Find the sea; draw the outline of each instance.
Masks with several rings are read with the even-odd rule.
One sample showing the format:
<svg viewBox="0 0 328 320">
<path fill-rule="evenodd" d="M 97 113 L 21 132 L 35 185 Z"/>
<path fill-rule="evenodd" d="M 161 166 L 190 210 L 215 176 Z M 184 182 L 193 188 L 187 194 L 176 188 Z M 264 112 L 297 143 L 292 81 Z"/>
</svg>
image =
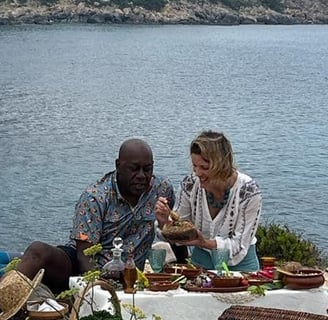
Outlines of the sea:
<svg viewBox="0 0 328 320">
<path fill-rule="evenodd" d="M 153 25 L 54 24 L 50 25 L 24 25 L 0 26 L 0 249 L 23 251 L 34 239 L 54 244 L 62 244 L 67 241 L 72 222 L 75 204 L 83 190 L 91 183 L 113 169 L 119 146 L 127 138 L 136 137 L 144 139 L 154 148 L 155 174 L 169 176 L 177 190 L 181 178 L 191 171 L 189 145 L 192 139 L 203 130 L 223 131 L 232 142 L 238 170 L 251 176 L 258 182 L 263 194 L 263 205 L 261 223 L 279 223 L 316 244 L 323 253 L 328 251 L 328 53 L 328 25 L 295 25 L 289 26 L 249 25 L 235 26 Z"/>
</svg>

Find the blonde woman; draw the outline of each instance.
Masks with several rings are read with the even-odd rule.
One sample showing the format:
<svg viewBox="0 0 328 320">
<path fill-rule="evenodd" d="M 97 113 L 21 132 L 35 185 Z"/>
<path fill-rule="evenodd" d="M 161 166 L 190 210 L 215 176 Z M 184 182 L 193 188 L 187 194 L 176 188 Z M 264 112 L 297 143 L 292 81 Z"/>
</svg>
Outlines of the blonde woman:
<svg viewBox="0 0 328 320">
<path fill-rule="evenodd" d="M 193 168 L 193 173 L 185 177 L 181 182 L 174 208 L 182 220 L 191 220 L 198 230 L 198 236 L 196 240 L 179 242 L 192 248 L 191 258 L 192 262 L 206 269 L 216 269 L 220 253 L 226 252 L 228 264 L 231 270 L 246 271 L 254 271 L 259 270 L 259 262 L 256 252 L 256 233 L 261 212 L 262 200 L 261 192 L 256 182 L 249 176 L 237 170 L 234 163 L 232 145 L 223 133 L 211 131 L 204 131 L 191 142 L 190 151 Z M 159 228 L 161 229 L 165 223 L 170 223 L 169 215 L 170 211 L 165 198 L 160 197 L 155 208 Z"/>
</svg>

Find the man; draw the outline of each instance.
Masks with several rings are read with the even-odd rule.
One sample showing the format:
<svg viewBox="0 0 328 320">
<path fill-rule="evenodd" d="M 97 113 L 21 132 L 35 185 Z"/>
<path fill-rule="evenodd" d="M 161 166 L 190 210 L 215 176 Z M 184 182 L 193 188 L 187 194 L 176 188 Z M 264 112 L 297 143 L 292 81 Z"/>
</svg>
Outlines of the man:
<svg viewBox="0 0 328 320">
<path fill-rule="evenodd" d="M 154 225 L 155 217 L 154 208 L 158 197 L 165 197 L 169 199 L 169 204 L 172 208 L 175 199 L 173 187 L 169 179 L 153 176 L 153 155 L 150 146 L 141 139 L 128 139 L 121 145 L 115 171 L 110 172 L 94 184 L 89 186 L 82 194 L 75 208 L 75 215 L 73 219 L 73 226 L 70 236 L 70 241 L 67 245 L 55 247 L 41 242 L 33 242 L 26 250 L 17 269 L 32 279 L 41 267 L 46 270 L 42 281 L 54 292 L 59 292 L 68 288 L 68 280 L 71 275 L 83 274 L 84 272 L 94 268 L 90 261 L 90 257 L 85 256 L 83 250 L 97 243 L 102 244 L 103 250 L 96 256 L 98 264 L 101 268 L 111 257 L 112 242 L 115 237 L 121 237 L 124 243 L 123 247 L 124 251 L 122 257 L 124 261 L 128 250 L 133 252 L 135 262 L 138 268 L 143 269 L 144 263 L 155 236 Z"/>
</svg>

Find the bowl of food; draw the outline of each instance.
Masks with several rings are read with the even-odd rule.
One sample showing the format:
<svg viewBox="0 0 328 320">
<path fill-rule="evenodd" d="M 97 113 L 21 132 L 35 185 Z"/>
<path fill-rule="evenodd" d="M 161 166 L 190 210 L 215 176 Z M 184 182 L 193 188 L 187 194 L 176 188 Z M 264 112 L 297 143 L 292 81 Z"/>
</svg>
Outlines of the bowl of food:
<svg viewBox="0 0 328 320">
<path fill-rule="evenodd" d="M 237 287 L 239 287 L 241 283 L 242 278 L 237 276 L 229 276 L 223 275 L 225 276 L 215 276 L 211 278 L 211 282 L 213 287 L 218 288 Z"/>
<path fill-rule="evenodd" d="M 163 291 L 174 290 L 179 288 L 179 282 L 165 281 L 153 281 L 155 282 L 151 282 L 149 288 L 147 288 L 151 291 Z"/>
<path fill-rule="evenodd" d="M 164 225 L 162 231 L 162 235 L 167 239 L 173 241 L 189 240 L 193 240 L 197 238 L 197 231 L 194 225 L 191 221 L 185 220 L 183 221 L 179 220 L 177 221 L 173 221 Z"/>
<path fill-rule="evenodd" d="M 325 281 L 323 271 L 317 269 L 309 268 L 303 268 L 294 273 L 290 272 L 286 272 L 282 270 L 278 270 L 283 274 L 282 280 L 283 284 L 289 289 L 310 289 L 319 287 L 323 285 Z"/>
</svg>

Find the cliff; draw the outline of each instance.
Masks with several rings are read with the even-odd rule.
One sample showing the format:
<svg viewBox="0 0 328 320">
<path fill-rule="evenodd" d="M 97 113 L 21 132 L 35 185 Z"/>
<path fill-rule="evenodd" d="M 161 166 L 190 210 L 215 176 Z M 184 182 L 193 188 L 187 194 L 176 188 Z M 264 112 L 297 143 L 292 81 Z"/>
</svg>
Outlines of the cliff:
<svg viewBox="0 0 328 320">
<path fill-rule="evenodd" d="M 328 24 L 328 0 L 202 0 L 183 0 L 171 1 L 161 0 L 162 7 L 154 9 L 145 9 L 146 6 L 136 5 L 132 2 L 121 3 L 117 0 L 98 0 L 93 2 L 86 0 L 41 0 L 37 1 L 33 0 L 0 0 L 0 24 L 24 24 L 79 23 L 147 24 L 198 24 L 221 25 L 256 24 Z"/>
</svg>

